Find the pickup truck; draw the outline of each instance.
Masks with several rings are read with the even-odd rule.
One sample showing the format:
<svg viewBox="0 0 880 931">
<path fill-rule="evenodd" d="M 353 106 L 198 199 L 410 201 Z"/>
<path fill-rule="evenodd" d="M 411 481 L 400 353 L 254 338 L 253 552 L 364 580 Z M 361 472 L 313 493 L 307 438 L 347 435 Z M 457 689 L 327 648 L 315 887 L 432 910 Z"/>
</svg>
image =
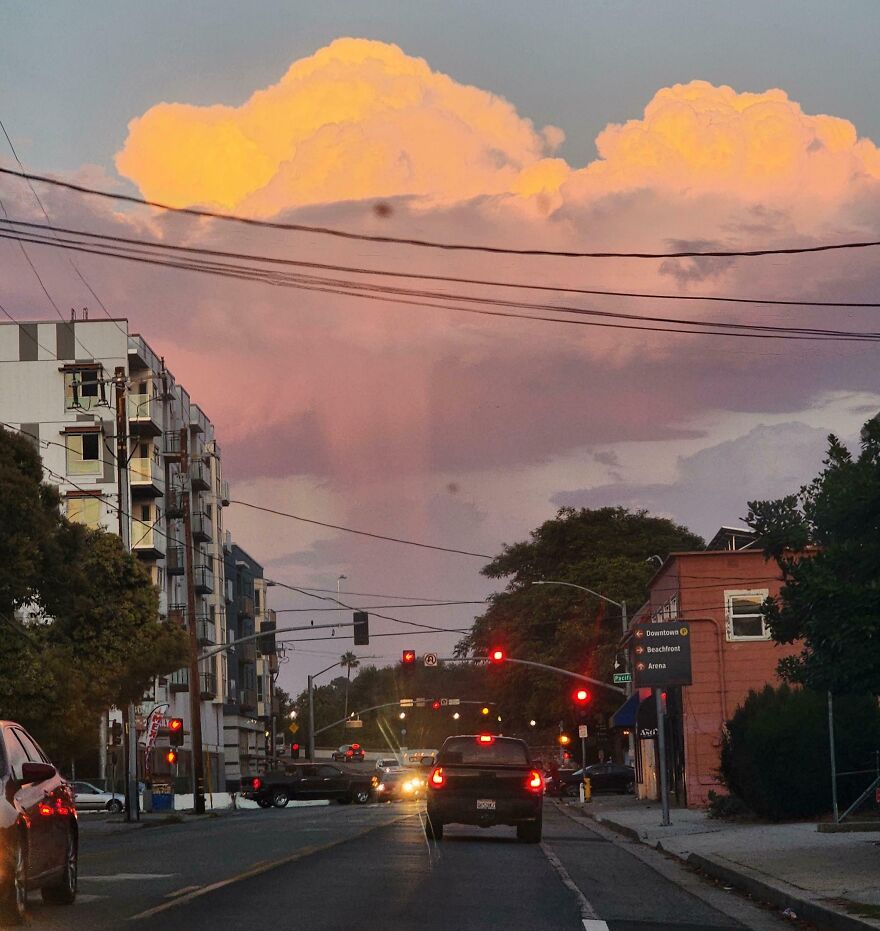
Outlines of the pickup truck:
<svg viewBox="0 0 880 931">
<path fill-rule="evenodd" d="M 379 780 L 374 773 L 364 773 L 345 770 L 336 765 L 324 763 L 306 763 L 293 765 L 284 770 L 275 770 L 243 781 L 241 796 L 255 801 L 262 807 L 283 808 L 292 800 L 329 799 L 344 804 L 350 803 L 363 804 L 369 801 Z"/>
<path fill-rule="evenodd" d="M 425 830 L 428 837 L 441 841 L 445 824 L 455 823 L 488 827 L 499 825 L 515 825 L 518 840 L 528 843 L 539 843 L 542 835 L 542 814 L 544 783 L 542 775 L 531 763 L 527 744 L 522 740 L 488 734 L 448 737 L 442 747 L 427 782 L 427 814 Z"/>
</svg>

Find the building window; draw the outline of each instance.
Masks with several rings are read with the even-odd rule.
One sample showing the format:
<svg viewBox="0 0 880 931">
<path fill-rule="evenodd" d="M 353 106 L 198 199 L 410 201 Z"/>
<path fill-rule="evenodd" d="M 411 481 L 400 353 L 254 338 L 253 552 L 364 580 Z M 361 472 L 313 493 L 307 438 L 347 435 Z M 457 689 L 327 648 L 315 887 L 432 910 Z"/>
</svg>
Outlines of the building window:
<svg viewBox="0 0 880 931">
<path fill-rule="evenodd" d="M 88 411 L 96 407 L 101 400 L 101 369 L 97 366 L 87 368 L 64 371 L 65 410 L 77 410 Z"/>
<path fill-rule="evenodd" d="M 103 465 L 101 457 L 101 434 L 97 432 L 86 432 L 82 433 L 66 433 L 67 457 L 67 473 L 74 475 L 86 475 L 101 474 L 103 470 Z"/>
<path fill-rule="evenodd" d="M 68 497 L 66 503 L 66 512 L 68 520 L 82 524 L 92 529 L 100 529 L 101 525 L 101 496 L 84 496 Z"/>
<path fill-rule="evenodd" d="M 771 637 L 761 613 L 761 605 L 768 597 L 770 593 L 766 590 L 751 590 L 747 591 L 726 591 L 725 595 L 727 630 L 727 640 L 767 640 Z"/>
</svg>

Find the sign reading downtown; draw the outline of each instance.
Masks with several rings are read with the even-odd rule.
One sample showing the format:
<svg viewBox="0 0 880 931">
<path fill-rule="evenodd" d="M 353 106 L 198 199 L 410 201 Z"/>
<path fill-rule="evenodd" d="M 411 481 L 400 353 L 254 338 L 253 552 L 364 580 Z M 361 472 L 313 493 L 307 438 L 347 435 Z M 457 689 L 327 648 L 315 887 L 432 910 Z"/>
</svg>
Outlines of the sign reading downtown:
<svg viewBox="0 0 880 931">
<path fill-rule="evenodd" d="M 690 624 L 686 622 L 673 622 L 669 623 L 641 624 L 633 626 L 632 665 L 635 688 L 658 688 L 692 684 Z"/>
</svg>

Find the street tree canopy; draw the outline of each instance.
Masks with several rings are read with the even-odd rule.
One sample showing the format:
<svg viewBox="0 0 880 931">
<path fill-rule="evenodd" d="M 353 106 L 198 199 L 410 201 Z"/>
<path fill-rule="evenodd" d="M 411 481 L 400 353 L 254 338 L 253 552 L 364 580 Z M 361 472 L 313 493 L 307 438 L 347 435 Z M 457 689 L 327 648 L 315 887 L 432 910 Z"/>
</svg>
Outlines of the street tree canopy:
<svg viewBox="0 0 880 931">
<path fill-rule="evenodd" d="M 137 557 L 125 551 L 118 536 L 70 522 L 60 514 L 58 492 L 41 481 L 40 457 L 31 440 L 0 429 L 0 630 L 0 717 L 16 720 L 28 727 L 55 759 L 68 759 L 95 745 L 99 715 L 112 705 L 121 706 L 140 699 L 154 677 L 183 667 L 188 655 L 188 642 L 181 627 L 159 621 L 158 595 L 148 573 Z"/>
<path fill-rule="evenodd" d="M 664 557 L 673 551 L 703 549 L 706 543 L 698 536 L 667 519 L 620 507 L 593 509 L 564 508 L 530 534 L 530 540 L 509 545 L 481 571 L 490 578 L 509 580 L 504 592 L 492 596 L 488 610 L 475 620 L 472 630 L 457 646 L 458 655 L 482 655 L 497 645 L 511 656 L 574 670 L 610 684 L 616 648 L 622 633 L 620 608 L 582 591 L 562 585 L 534 585 L 539 581 L 559 581 L 587 587 L 618 603 L 626 602 L 631 616 L 645 600 L 648 581 L 658 568 L 654 556 Z M 500 705 L 517 711 L 519 728 L 530 719 L 553 723 L 570 718 L 569 683 L 555 676 L 523 667 L 506 665 L 493 671 Z M 614 692 L 594 691 L 595 704 L 609 711 L 621 700 Z"/>
<path fill-rule="evenodd" d="M 855 458 L 835 436 L 831 435 L 823 472 L 797 493 L 778 500 L 749 502 L 748 524 L 759 534 L 765 554 L 777 561 L 785 582 L 778 598 L 764 603 L 764 615 L 774 641 L 783 644 L 802 642 L 801 654 L 783 659 L 778 669 L 783 679 L 837 694 L 880 694 L 880 480 L 880 421 L 876 418 L 863 427 L 860 454 Z"/>
</svg>

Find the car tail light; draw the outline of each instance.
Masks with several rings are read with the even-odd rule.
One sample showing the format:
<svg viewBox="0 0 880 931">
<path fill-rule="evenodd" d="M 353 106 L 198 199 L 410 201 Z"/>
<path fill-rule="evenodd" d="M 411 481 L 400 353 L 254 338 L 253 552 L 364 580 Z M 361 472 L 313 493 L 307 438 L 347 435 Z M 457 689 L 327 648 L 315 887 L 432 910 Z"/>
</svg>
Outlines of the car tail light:
<svg viewBox="0 0 880 931">
<path fill-rule="evenodd" d="M 436 767 L 433 771 L 430 778 L 430 783 L 432 787 L 437 789 L 445 787 L 446 782 L 446 777 L 443 771 L 442 767 Z"/>
<path fill-rule="evenodd" d="M 351 745 L 351 749 L 356 751 L 360 749 L 360 745 L 356 743 Z"/>
<path fill-rule="evenodd" d="M 540 773 L 536 770 L 531 770 L 527 779 L 526 785 L 529 790 L 533 792 L 539 792 L 543 790 L 544 785 L 544 781 Z"/>
<path fill-rule="evenodd" d="M 38 807 L 39 813 L 44 816 L 50 816 L 54 814 L 54 809 L 52 805 L 45 802 L 39 802 Z"/>
<path fill-rule="evenodd" d="M 257 777 L 253 779 L 253 789 L 256 791 L 260 790 L 262 786 L 262 782 L 260 778 Z"/>
<path fill-rule="evenodd" d="M 485 745 L 491 745 L 494 741 L 494 736 L 490 734 L 480 734 L 478 737 L 478 743 Z"/>
</svg>

